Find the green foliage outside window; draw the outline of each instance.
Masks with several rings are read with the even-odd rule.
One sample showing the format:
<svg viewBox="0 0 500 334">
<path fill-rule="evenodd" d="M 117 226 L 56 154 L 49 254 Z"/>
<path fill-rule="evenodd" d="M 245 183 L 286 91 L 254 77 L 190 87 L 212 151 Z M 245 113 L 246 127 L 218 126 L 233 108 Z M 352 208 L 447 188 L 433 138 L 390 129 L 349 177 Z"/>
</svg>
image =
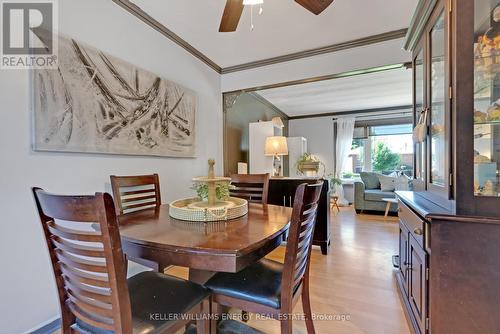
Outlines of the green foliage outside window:
<svg viewBox="0 0 500 334">
<path fill-rule="evenodd" d="M 374 148 L 372 154 L 372 166 L 374 171 L 382 172 L 385 171 L 390 171 L 394 170 L 399 169 L 401 163 L 401 159 L 398 154 L 393 152 L 382 142 L 378 142 Z"/>
<path fill-rule="evenodd" d="M 351 149 L 355 149 L 359 147 L 362 147 L 364 144 L 364 140 L 366 139 L 360 138 L 357 138 L 353 139 L 353 140 Z"/>
</svg>

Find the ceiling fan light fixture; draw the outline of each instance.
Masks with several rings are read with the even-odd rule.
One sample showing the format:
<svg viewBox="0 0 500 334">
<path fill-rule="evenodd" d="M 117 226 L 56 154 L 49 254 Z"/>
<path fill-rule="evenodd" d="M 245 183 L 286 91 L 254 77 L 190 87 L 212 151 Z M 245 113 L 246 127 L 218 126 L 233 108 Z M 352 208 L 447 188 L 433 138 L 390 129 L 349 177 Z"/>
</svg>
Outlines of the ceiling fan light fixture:
<svg viewBox="0 0 500 334">
<path fill-rule="evenodd" d="M 263 4 L 264 2 L 264 0 L 243 0 L 243 5 L 256 5 Z"/>
<path fill-rule="evenodd" d="M 235 32 L 245 6 L 250 6 L 251 16 L 251 23 L 250 27 L 253 31 L 253 8 L 255 5 L 259 6 L 258 13 L 260 16 L 263 11 L 263 6 L 264 0 L 226 0 L 226 3 L 219 27 L 219 32 Z M 294 0 L 300 5 L 314 14 L 318 15 L 331 5 L 334 0 Z"/>
</svg>

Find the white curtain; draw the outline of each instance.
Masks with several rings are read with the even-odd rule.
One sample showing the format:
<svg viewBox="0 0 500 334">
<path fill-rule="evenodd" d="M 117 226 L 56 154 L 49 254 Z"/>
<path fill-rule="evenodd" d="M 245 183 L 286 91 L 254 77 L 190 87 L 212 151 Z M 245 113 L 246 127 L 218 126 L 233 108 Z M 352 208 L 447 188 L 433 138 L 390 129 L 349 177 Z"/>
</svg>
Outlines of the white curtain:
<svg viewBox="0 0 500 334">
<path fill-rule="evenodd" d="M 336 134 L 336 139 L 334 144 L 336 149 L 334 172 L 336 178 L 340 178 L 342 170 L 342 168 L 345 164 L 351 150 L 352 144 L 355 121 L 355 117 L 343 117 L 337 119 L 336 122 L 337 127 Z M 345 198 L 342 185 L 335 185 L 335 195 L 339 197 L 338 204 L 344 206 L 349 204 Z"/>
</svg>

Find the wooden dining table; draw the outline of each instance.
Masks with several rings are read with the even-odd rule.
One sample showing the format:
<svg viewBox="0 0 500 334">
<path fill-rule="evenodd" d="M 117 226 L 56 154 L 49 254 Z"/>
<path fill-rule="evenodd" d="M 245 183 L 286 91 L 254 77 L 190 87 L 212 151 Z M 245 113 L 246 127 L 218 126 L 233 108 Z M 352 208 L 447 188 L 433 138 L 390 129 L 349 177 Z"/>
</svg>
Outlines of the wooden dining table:
<svg viewBox="0 0 500 334">
<path fill-rule="evenodd" d="M 249 203 L 248 214 L 239 218 L 217 222 L 194 222 L 178 220 L 169 216 L 169 205 L 162 205 L 155 209 L 149 209 L 124 215 L 118 217 L 123 251 L 128 258 L 145 260 L 154 263 L 180 266 L 189 268 L 189 279 L 198 283 L 204 283 L 216 272 L 237 272 L 257 261 L 276 248 L 282 243 L 287 233 L 292 212 L 291 208 L 267 204 Z"/>
</svg>

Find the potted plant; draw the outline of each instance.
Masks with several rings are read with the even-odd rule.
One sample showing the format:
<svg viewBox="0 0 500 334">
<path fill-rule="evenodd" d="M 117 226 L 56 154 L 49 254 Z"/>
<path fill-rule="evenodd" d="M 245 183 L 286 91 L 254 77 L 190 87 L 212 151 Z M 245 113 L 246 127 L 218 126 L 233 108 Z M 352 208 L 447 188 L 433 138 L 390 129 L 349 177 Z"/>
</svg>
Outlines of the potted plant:
<svg viewBox="0 0 500 334">
<path fill-rule="evenodd" d="M 235 188 L 234 186 L 229 184 L 223 183 L 217 183 L 215 187 L 216 187 L 216 196 L 217 200 L 221 201 L 225 200 L 229 197 L 230 193 L 229 192 L 230 190 Z M 197 193 L 198 198 L 204 201 L 208 201 L 208 184 L 204 183 L 197 183 L 192 186 L 191 189 L 195 190 Z"/>
<path fill-rule="evenodd" d="M 304 174 L 307 176 L 316 176 L 318 173 L 321 166 L 324 165 L 317 157 L 311 154 L 306 152 L 299 159 L 297 163 L 297 167 L 296 167 L 299 174 Z"/>
<path fill-rule="evenodd" d="M 348 171 L 343 173 L 343 178 L 350 179 L 353 177 L 353 173 Z"/>
<path fill-rule="evenodd" d="M 342 184 L 342 180 L 334 175 L 330 174 L 329 177 L 330 185 L 329 183 L 331 193 L 330 195 L 333 200 L 332 207 L 335 206 L 340 213 L 339 205 L 340 203 L 338 202 L 340 197 L 341 192 L 339 192 L 339 187 L 341 190 Z"/>
<path fill-rule="evenodd" d="M 342 183 L 341 179 L 334 176 L 331 176 L 330 174 L 330 181 L 331 187 L 332 189 L 336 187 L 334 186 L 341 186 L 342 184 Z"/>
</svg>

